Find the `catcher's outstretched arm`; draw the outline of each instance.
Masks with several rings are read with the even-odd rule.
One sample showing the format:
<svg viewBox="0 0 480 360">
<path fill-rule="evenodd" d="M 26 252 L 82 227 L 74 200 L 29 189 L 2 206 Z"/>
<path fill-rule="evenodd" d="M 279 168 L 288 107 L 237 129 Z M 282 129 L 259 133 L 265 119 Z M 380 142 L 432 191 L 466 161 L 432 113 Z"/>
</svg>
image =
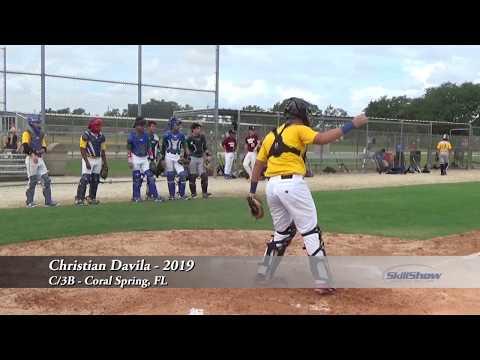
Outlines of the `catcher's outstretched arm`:
<svg viewBox="0 0 480 360">
<path fill-rule="evenodd" d="M 358 128 L 362 126 L 368 122 L 368 118 L 363 114 L 355 116 L 351 123 L 348 123 L 341 128 L 337 128 L 329 130 L 325 132 L 317 133 L 314 139 L 313 143 L 319 145 L 323 145 L 328 144 L 340 138 L 350 131 L 354 128 Z"/>
</svg>

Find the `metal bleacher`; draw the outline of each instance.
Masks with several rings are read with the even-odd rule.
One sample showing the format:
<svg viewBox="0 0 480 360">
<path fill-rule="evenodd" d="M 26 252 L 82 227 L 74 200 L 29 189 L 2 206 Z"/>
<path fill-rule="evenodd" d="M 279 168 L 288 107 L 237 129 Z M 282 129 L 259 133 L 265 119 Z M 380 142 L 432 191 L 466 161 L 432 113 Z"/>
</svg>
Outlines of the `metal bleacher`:
<svg viewBox="0 0 480 360">
<path fill-rule="evenodd" d="M 25 154 L 17 154 L 9 152 L 0 152 L 0 181 L 18 181 L 27 179 L 27 174 L 25 164 Z"/>
</svg>

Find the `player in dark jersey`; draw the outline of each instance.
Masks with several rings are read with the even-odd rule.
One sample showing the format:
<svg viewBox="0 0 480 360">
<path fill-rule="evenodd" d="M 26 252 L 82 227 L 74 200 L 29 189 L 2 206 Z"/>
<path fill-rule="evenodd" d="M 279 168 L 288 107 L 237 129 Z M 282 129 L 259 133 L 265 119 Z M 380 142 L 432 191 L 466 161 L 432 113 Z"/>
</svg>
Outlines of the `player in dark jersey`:
<svg viewBox="0 0 480 360">
<path fill-rule="evenodd" d="M 157 162 L 159 161 L 160 147 L 160 141 L 159 137 L 156 132 L 157 126 L 156 121 L 148 121 L 147 126 L 147 134 L 149 138 L 149 148 L 152 150 L 149 153 L 148 158 L 150 166 L 150 169 L 157 169 Z M 146 187 L 146 199 L 154 200 L 150 192 L 149 187 Z"/>
<path fill-rule="evenodd" d="M 78 185 L 77 192 L 75 199 L 75 205 L 85 205 L 85 199 L 89 205 L 96 205 L 100 202 L 96 198 L 98 186 L 100 182 L 100 173 L 103 165 L 106 165 L 107 161 L 106 156 L 106 140 L 102 131 L 103 121 L 99 118 L 94 118 L 89 121 L 88 128 L 84 132 L 80 138 L 80 150 L 82 158 L 82 175 Z M 87 185 L 89 185 L 89 195 L 85 198 Z"/>
<path fill-rule="evenodd" d="M 187 145 L 190 153 L 189 174 L 189 185 L 192 198 L 197 197 L 196 184 L 197 175 L 201 177 L 202 196 L 204 199 L 209 197 L 211 194 L 207 192 L 208 186 L 208 175 L 206 171 L 204 162 L 207 155 L 208 157 L 207 145 L 205 135 L 201 133 L 201 125 L 198 123 L 192 123 L 191 128 L 192 133 L 187 139 Z"/>
</svg>

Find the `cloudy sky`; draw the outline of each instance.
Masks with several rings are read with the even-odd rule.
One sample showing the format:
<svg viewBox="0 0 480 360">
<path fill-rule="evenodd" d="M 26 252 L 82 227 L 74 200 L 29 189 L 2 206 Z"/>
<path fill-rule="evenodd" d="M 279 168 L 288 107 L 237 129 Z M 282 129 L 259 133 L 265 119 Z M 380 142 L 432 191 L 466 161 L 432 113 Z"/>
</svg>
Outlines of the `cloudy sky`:
<svg viewBox="0 0 480 360">
<path fill-rule="evenodd" d="M 371 100 L 385 95 L 392 96 L 401 95 L 418 96 L 423 94 L 425 88 L 449 81 L 459 83 L 467 81 L 480 82 L 480 46 L 230 46 L 224 45 L 220 51 L 220 107 L 237 109 L 254 103 L 268 109 L 276 102 L 291 96 L 303 97 L 323 108 L 330 104 L 343 108 L 351 114 L 361 111 Z M 215 46 L 143 46 L 143 83 L 207 89 L 214 89 L 215 73 Z M 137 76 L 137 46 L 46 46 L 46 73 L 136 82 Z M 126 108 L 128 103 L 137 103 L 136 87 L 47 78 L 46 108 L 82 107 L 93 114 L 101 114 L 109 108 Z M 40 81 L 38 77 L 13 75 L 7 75 L 8 109 L 19 111 L 40 111 Z M 143 89 L 143 103 L 151 98 L 171 100 L 201 108 L 214 105 L 214 94 L 147 88 Z M 7 46 L 7 70 L 40 72 L 40 46 Z"/>
</svg>

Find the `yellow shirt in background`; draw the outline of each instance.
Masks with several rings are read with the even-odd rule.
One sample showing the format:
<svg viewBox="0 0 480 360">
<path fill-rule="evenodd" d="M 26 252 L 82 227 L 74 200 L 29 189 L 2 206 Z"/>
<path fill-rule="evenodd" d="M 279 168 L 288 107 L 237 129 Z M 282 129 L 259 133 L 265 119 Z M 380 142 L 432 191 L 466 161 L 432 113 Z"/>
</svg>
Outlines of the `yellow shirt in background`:
<svg viewBox="0 0 480 360">
<path fill-rule="evenodd" d="M 290 152 L 286 152 L 277 157 L 272 156 L 268 159 L 268 154 L 275 139 L 273 132 L 270 132 L 264 139 L 257 157 L 258 160 L 267 163 L 267 168 L 265 174 L 266 177 L 271 177 L 281 175 L 287 175 L 294 174 L 305 175 L 306 171 L 306 168 L 303 156 L 306 150 L 306 145 L 312 144 L 317 133 L 309 127 L 302 124 L 292 124 L 285 129 L 281 136 L 285 144 L 301 151 L 300 156 Z M 277 128 L 278 135 L 286 125 L 284 124 Z"/>
<path fill-rule="evenodd" d="M 443 140 L 437 144 L 437 150 L 441 153 L 446 153 L 452 150 L 452 146 L 449 141 Z"/>
</svg>

